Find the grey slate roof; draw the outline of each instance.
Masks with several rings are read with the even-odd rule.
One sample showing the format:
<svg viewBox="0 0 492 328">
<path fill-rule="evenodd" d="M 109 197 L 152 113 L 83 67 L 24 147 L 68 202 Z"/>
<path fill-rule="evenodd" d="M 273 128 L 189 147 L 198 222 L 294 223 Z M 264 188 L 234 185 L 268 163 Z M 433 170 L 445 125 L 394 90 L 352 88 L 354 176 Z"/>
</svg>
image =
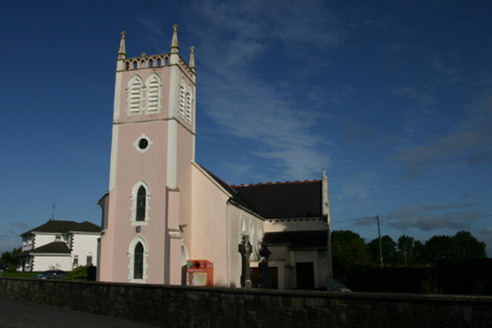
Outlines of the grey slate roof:
<svg viewBox="0 0 492 328">
<path fill-rule="evenodd" d="M 29 252 L 29 253 L 33 253 L 37 254 L 41 253 L 45 253 L 66 254 L 70 254 L 70 251 L 65 242 L 53 242 L 36 248 Z"/>
<path fill-rule="evenodd" d="M 322 217 L 322 186 L 321 181 L 306 181 L 302 182 L 269 183 L 245 186 L 234 186 L 233 188 L 236 190 L 240 197 L 253 206 L 260 215 L 265 218 L 287 219 L 292 218 L 307 218 Z"/>
<path fill-rule="evenodd" d="M 46 223 L 42 225 L 28 231 L 20 235 L 23 236 L 28 235 L 34 232 L 39 232 L 60 233 L 64 233 L 72 231 L 85 232 L 101 232 L 101 227 L 87 221 L 81 223 L 73 221 L 50 220 Z"/>
<path fill-rule="evenodd" d="M 320 180 L 309 181 L 283 182 L 235 186 L 231 186 L 209 171 L 200 165 L 217 183 L 233 196 L 232 200 L 239 205 L 258 214 L 264 218 L 280 219 L 303 218 L 317 218 L 322 217 L 322 184 Z"/>
</svg>

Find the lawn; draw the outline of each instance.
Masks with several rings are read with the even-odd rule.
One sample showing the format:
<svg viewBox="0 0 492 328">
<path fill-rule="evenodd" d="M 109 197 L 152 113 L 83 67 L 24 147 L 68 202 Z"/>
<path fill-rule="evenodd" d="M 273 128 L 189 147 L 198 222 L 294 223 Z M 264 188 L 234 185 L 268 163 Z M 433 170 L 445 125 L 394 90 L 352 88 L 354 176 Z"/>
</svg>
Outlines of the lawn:
<svg viewBox="0 0 492 328">
<path fill-rule="evenodd" d="M 31 278 L 36 275 L 40 273 L 37 272 L 0 272 L 0 277 L 17 278 Z"/>
</svg>

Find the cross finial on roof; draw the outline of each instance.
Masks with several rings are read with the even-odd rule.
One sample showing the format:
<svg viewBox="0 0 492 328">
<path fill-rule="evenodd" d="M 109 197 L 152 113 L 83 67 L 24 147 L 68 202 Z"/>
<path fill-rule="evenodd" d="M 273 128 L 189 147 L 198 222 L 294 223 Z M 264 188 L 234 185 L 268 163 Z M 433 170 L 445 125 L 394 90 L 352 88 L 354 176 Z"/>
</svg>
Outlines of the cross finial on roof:
<svg viewBox="0 0 492 328">
<path fill-rule="evenodd" d="M 190 54 L 189 66 L 194 72 L 195 70 L 195 63 L 194 52 L 195 48 L 196 47 L 192 46 L 190 48 L 191 53 Z"/>
<path fill-rule="evenodd" d="M 178 40 L 177 31 L 178 26 L 179 25 L 175 24 L 173 26 L 173 34 L 171 47 L 171 51 L 172 53 L 176 53 L 179 52 Z"/>
<path fill-rule="evenodd" d="M 120 45 L 118 53 L 118 59 L 122 59 L 126 58 L 126 54 L 125 37 L 126 33 L 127 32 L 123 31 L 119 34 L 121 35 Z"/>
</svg>

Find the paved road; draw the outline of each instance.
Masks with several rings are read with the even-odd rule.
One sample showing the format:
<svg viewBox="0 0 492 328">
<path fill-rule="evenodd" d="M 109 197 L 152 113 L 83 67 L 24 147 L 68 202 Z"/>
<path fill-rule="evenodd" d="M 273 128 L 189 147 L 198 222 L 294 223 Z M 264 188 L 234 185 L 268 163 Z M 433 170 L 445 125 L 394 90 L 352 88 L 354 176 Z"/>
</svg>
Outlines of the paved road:
<svg viewBox="0 0 492 328">
<path fill-rule="evenodd" d="M 18 301 L 0 297 L 0 328 L 63 328 L 97 328 L 101 327 L 108 328 L 150 328 L 155 326 L 131 322 L 131 321 L 117 319 L 94 314 L 86 313 L 68 309 Z"/>
</svg>

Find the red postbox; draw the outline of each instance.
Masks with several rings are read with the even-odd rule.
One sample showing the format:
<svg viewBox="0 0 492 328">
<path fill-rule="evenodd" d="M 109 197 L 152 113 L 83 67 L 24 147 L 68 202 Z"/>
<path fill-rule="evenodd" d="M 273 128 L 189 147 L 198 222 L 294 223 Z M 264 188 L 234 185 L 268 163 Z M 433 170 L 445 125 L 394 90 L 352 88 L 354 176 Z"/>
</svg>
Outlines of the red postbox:
<svg viewBox="0 0 492 328">
<path fill-rule="evenodd" d="M 213 263 L 207 260 L 188 260 L 187 262 L 186 279 L 186 286 L 213 286 Z"/>
</svg>

